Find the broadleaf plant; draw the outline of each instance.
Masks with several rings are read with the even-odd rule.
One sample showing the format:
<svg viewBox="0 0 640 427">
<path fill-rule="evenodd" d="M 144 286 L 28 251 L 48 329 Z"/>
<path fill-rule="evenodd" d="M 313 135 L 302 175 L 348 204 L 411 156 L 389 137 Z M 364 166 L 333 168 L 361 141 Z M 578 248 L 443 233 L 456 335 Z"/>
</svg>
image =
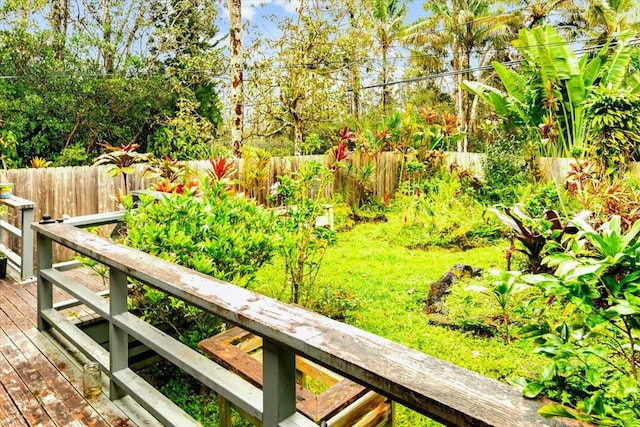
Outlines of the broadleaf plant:
<svg viewBox="0 0 640 427">
<path fill-rule="evenodd" d="M 547 302 L 520 332 L 521 336 L 533 338 L 537 345 L 536 351 L 550 358 L 550 364 L 537 379 L 523 382 L 525 396 L 532 397 L 542 393 L 575 409 L 564 411 L 554 407 L 543 410 L 542 415 L 549 416 L 561 415 L 600 424 L 637 426 L 640 414 L 640 273 L 638 266 L 640 251 L 640 221 L 627 231 L 622 228 L 620 218 L 615 216 L 595 230 L 584 218 L 573 221 L 579 231 L 568 242 L 566 252 L 552 253 L 543 260 L 544 264 L 555 267 L 555 274 L 525 275 L 521 279 L 541 288 Z"/>
</svg>

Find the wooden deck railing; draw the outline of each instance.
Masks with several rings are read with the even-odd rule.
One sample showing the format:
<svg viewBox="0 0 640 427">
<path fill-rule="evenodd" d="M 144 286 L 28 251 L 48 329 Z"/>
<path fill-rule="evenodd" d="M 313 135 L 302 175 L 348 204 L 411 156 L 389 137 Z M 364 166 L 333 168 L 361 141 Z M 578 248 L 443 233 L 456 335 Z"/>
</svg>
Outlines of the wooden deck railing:
<svg viewBox="0 0 640 427">
<path fill-rule="evenodd" d="M 33 263 L 34 255 L 34 245 L 33 232 L 30 226 L 34 219 L 34 214 L 35 202 L 14 196 L 7 199 L 0 199 L 0 203 L 6 206 L 10 209 L 18 212 L 20 216 L 20 228 L 19 228 L 4 220 L 0 220 L 0 242 L 3 241 L 2 234 L 3 230 L 19 240 L 19 254 L 11 244 L 8 246 L 2 245 L 1 250 L 7 257 L 10 266 L 19 272 L 21 282 L 27 282 L 34 279 L 34 267 Z"/>
<path fill-rule="evenodd" d="M 296 411 L 295 380 L 295 356 L 300 355 L 446 425 L 463 426 L 522 426 L 565 425 L 560 419 L 546 420 L 537 413 L 539 403 L 522 398 L 518 391 L 504 384 L 429 356 L 354 327 L 246 290 L 99 237 L 67 223 L 54 223 L 32 225 L 37 234 L 38 272 L 38 325 L 41 330 L 54 328 L 88 357 L 98 362 L 110 380 L 110 397 L 114 399 L 128 393 L 165 425 L 196 425 L 195 421 L 136 374 L 128 365 L 128 338 L 133 337 L 219 394 L 241 411 L 262 422 L 264 426 L 310 426 L 314 424 Z M 127 308 L 128 277 L 142 282 L 196 306 L 264 338 L 264 392 L 200 354 L 133 315 Z M 110 297 L 106 299 L 93 293 L 52 266 L 52 249 L 54 244 L 62 245 L 108 266 L 110 270 Z M 52 302 L 53 286 L 61 287 L 109 322 L 109 350 L 104 349 L 58 313 Z"/>
</svg>

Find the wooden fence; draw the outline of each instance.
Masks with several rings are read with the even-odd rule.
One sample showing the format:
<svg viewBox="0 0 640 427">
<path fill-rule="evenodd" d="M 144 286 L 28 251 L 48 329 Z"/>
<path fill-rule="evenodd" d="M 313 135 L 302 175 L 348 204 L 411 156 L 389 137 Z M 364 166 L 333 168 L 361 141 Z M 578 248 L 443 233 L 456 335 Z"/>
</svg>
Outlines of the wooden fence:
<svg viewBox="0 0 640 427">
<path fill-rule="evenodd" d="M 119 209 L 115 196 L 123 189 L 123 176 L 109 177 L 105 167 L 86 166 L 76 167 L 8 170 L 8 179 L 15 183 L 14 194 L 22 198 L 35 202 L 34 219 L 39 220 L 45 213 L 56 219 L 68 214 L 72 217 L 114 211 Z M 353 205 L 367 196 L 380 200 L 392 195 L 398 187 L 401 176 L 401 156 L 396 153 L 383 153 L 376 155 L 353 153 L 349 160 L 350 168 L 338 168 L 335 172 L 335 179 L 326 192 L 328 197 L 338 193 L 349 203 Z M 265 203 L 269 187 L 277 181 L 279 177 L 297 170 L 302 162 L 315 160 L 330 166 L 334 158 L 330 155 L 271 158 L 267 170 L 257 174 L 261 182 L 249 189 L 236 185 L 238 191 L 247 191 L 261 203 Z M 552 158 L 540 158 L 539 169 L 546 179 L 562 183 L 573 159 Z M 449 152 L 444 154 L 448 165 L 454 164 L 482 175 L 482 154 Z M 129 176 L 129 190 L 148 189 L 153 180 L 145 173 L 146 165 L 139 165 L 135 173 Z M 235 178 L 241 182 L 255 171 L 242 160 L 237 160 Z M 364 184 L 359 177 L 359 171 L 370 161 L 373 165 L 374 171 L 372 179 Z M 14 250 L 20 248 L 19 239 L 4 235 L 3 243 Z M 208 161 L 189 162 L 190 167 L 203 173 L 210 166 Z M 8 222 L 17 227 L 22 227 L 19 212 L 10 212 Z M 630 172 L 640 175 L 640 163 L 629 164 Z M 56 254 L 59 262 L 70 254 Z"/>
<path fill-rule="evenodd" d="M 75 216 L 86 215 L 117 210 L 119 206 L 114 197 L 123 189 L 123 176 L 108 177 L 105 167 L 84 166 L 74 167 L 8 170 L 8 179 L 15 183 L 14 194 L 18 196 L 36 203 L 35 218 L 39 219 L 43 214 L 49 214 L 55 219 L 64 215 Z M 399 184 L 400 176 L 400 155 L 396 153 L 383 153 L 376 155 L 353 153 L 350 159 L 351 168 L 339 168 L 335 173 L 335 178 L 326 195 L 341 194 L 347 202 L 354 204 L 368 194 L 375 199 L 382 199 L 387 195 L 392 196 Z M 302 162 L 315 160 L 331 166 L 332 156 L 327 155 L 272 158 L 259 186 L 251 189 L 250 193 L 261 203 L 265 203 L 268 189 L 280 176 L 296 171 Z M 559 158 L 539 158 L 539 167 L 543 177 L 560 183 L 564 181 L 566 174 L 573 159 Z M 445 153 L 448 166 L 454 163 L 482 175 L 482 154 L 449 152 Z M 153 180 L 145 174 L 145 166 L 139 165 L 135 173 L 129 177 L 129 190 L 148 189 Z M 370 182 L 364 183 L 360 180 L 358 171 L 370 161 L 376 170 Z M 236 173 L 235 178 L 241 181 L 247 173 L 243 160 L 238 160 L 236 164 Z M 207 161 L 188 162 L 191 168 L 201 171 L 211 167 Z M 630 163 L 629 170 L 633 173 L 640 175 L 640 163 Z M 243 191 L 242 186 L 237 186 L 238 191 Z M 15 223 L 15 219 L 10 217 L 10 222 Z"/>
<path fill-rule="evenodd" d="M 14 195 L 36 202 L 35 218 L 39 219 L 43 214 L 48 214 L 55 219 L 64 215 L 79 216 L 117 210 L 118 206 L 115 197 L 123 188 L 123 176 L 109 177 L 105 167 L 91 166 L 8 170 L 8 180 L 15 183 Z M 400 156 L 395 153 L 383 153 L 373 156 L 364 154 L 354 153 L 350 159 L 351 169 L 341 168 L 336 171 L 335 179 L 328 192 L 343 194 L 347 201 L 353 202 L 361 198 L 365 192 L 370 192 L 373 198 L 381 199 L 386 195 L 392 195 L 398 186 L 400 175 Z M 319 155 L 275 158 L 271 158 L 270 167 L 261 189 L 252 189 L 252 195 L 260 202 L 264 204 L 269 187 L 277 181 L 278 177 L 297 170 L 302 162 L 314 160 L 330 165 L 332 156 Z M 473 153 L 447 153 L 449 163 L 455 162 L 462 166 L 481 171 L 480 156 Z M 144 173 L 145 167 L 139 164 L 135 173 L 129 176 L 129 190 L 147 189 L 153 180 Z M 372 180 L 365 185 L 359 180 L 357 171 L 370 161 L 374 164 L 375 172 Z M 208 161 L 189 162 L 190 167 L 202 171 L 210 167 Z M 243 160 L 239 160 L 236 167 L 237 173 L 235 177 L 241 179 L 245 173 Z"/>
</svg>

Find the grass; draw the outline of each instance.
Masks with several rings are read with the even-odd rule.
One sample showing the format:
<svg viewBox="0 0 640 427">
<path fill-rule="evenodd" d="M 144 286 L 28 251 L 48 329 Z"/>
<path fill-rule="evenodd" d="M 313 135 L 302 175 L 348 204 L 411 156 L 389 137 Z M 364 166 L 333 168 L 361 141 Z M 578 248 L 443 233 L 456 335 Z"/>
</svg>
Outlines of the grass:
<svg viewBox="0 0 640 427">
<path fill-rule="evenodd" d="M 336 244 L 327 251 L 317 282 L 317 289 L 323 289 L 322 298 L 330 298 L 337 295 L 349 301 L 325 301 L 347 309 L 345 319 L 348 323 L 438 358 L 502 381 L 522 376 L 533 377 L 541 368 L 543 359 L 533 354 L 531 345 L 523 340 L 506 344 L 500 337 L 484 338 L 463 331 L 434 325 L 423 311 L 423 302 L 427 297 L 430 285 L 456 264 L 461 263 L 485 270 L 492 268 L 505 268 L 503 254 L 508 242 L 463 251 L 439 248 L 407 249 L 388 236 L 397 236 L 403 223 L 397 217 L 386 223 L 358 225 L 350 231 L 338 233 Z M 470 322 L 483 321 L 499 313 L 498 307 L 488 298 L 464 289 L 470 279 L 455 284 L 447 301 L 448 309 L 458 320 L 465 319 Z M 277 260 L 273 264 L 263 267 L 251 289 L 272 296 L 287 300 L 283 264 Z M 429 426 L 437 424 L 405 408 L 401 408 L 398 415 L 398 426 Z"/>
</svg>

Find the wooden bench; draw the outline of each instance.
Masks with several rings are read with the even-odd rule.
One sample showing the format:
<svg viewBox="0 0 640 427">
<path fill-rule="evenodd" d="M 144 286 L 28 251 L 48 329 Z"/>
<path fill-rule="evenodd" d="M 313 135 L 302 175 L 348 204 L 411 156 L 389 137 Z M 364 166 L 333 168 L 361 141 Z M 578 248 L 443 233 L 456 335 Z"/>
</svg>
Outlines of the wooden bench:
<svg viewBox="0 0 640 427">
<path fill-rule="evenodd" d="M 393 403 L 386 398 L 332 372 L 310 361 L 296 356 L 297 384 L 296 390 L 297 400 L 296 409 L 308 418 L 319 424 L 326 422 L 326 426 L 337 427 L 357 426 L 361 427 L 390 426 L 395 425 Z M 213 337 L 201 341 L 199 345 L 213 360 L 261 389 L 263 385 L 262 348 L 262 339 L 238 327 L 233 328 Z M 231 426 L 229 404 L 219 396 L 219 405 L 220 427 Z M 261 425 L 260 420 L 249 419 L 256 425 Z"/>
</svg>

